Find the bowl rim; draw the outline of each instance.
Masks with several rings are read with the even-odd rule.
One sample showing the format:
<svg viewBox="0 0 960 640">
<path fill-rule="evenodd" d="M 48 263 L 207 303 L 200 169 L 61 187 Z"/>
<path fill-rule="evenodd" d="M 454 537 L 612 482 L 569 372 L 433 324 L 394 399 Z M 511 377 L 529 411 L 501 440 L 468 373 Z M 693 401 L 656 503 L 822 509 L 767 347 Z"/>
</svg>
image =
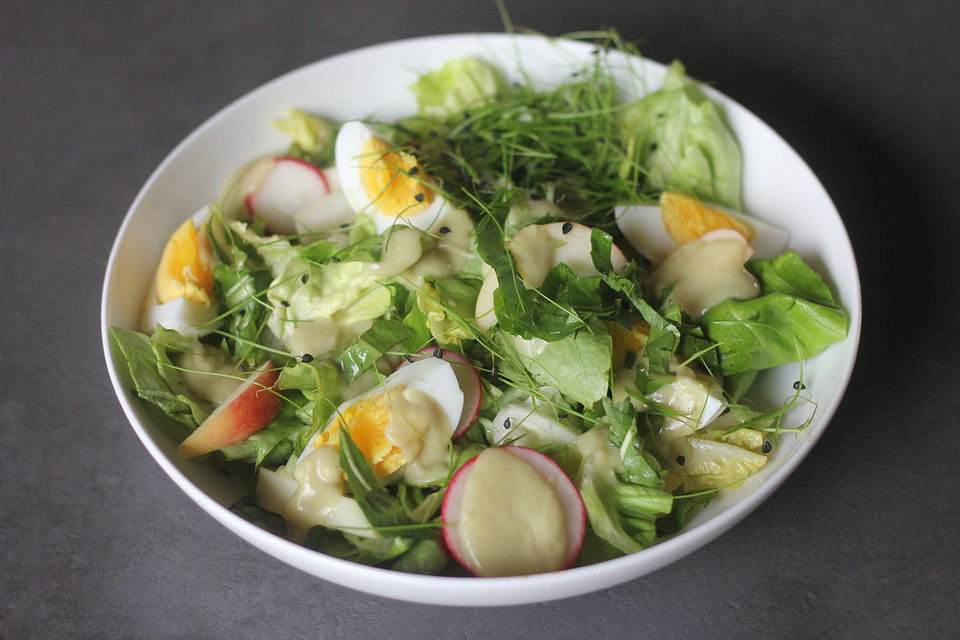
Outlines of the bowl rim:
<svg viewBox="0 0 960 640">
<path fill-rule="evenodd" d="M 850 324 L 846 341 L 851 341 L 851 353 L 831 404 L 821 408 L 817 428 L 751 493 L 692 529 L 680 533 L 639 552 L 596 563 L 555 572 L 525 576 L 486 578 L 439 576 L 412 574 L 352 562 L 314 551 L 258 527 L 217 502 L 191 480 L 157 447 L 139 420 L 113 363 L 109 334 L 108 313 L 109 288 L 117 258 L 133 216 L 158 176 L 196 139 L 228 113 L 294 75 L 317 65 L 333 65 L 389 47 L 456 41 L 469 38 L 494 45 L 497 41 L 534 40 L 589 50 L 596 46 L 587 42 L 529 34 L 466 32 L 407 38 L 368 45 L 301 65 L 249 90 L 204 120 L 170 151 L 143 184 L 123 218 L 110 251 L 104 275 L 100 314 L 102 344 L 109 378 L 128 422 L 150 455 L 177 486 L 214 519 L 261 550 L 295 567 L 298 560 L 329 567 L 332 575 L 319 576 L 349 588 L 405 601 L 458 606 L 494 606 L 548 601 L 600 590 L 652 572 L 709 543 L 751 513 L 790 476 L 812 449 L 836 413 L 850 381 L 858 353 L 862 321 L 862 299 L 859 271 L 846 228 L 827 190 L 803 158 L 769 125 L 734 99 L 710 87 L 703 87 L 710 97 L 740 109 L 745 117 L 774 137 L 782 147 L 806 168 L 822 191 L 843 232 L 842 242 L 853 263 L 851 299 L 845 302 Z M 630 57 L 661 68 L 667 66 L 648 57 Z M 471 601 L 469 596 L 483 592 L 488 601 Z M 300 570 L 319 575 L 301 565 Z"/>
</svg>

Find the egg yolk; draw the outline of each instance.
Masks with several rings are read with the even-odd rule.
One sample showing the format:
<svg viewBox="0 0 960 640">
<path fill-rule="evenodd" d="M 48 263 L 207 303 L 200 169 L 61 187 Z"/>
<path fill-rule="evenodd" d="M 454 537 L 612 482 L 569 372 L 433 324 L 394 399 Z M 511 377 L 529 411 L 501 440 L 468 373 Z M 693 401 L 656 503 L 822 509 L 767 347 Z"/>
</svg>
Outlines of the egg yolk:
<svg viewBox="0 0 960 640">
<path fill-rule="evenodd" d="M 364 144 L 362 155 L 363 165 L 360 169 L 362 183 L 367 196 L 379 211 L 385 215 L 402 218 L 422 212 L 436 197 L 434 191 L 425 184 L 426 175 L 413 155 L 391 147 L 384 140 L 371 136 Z"/>
<path fill-rule="evenodd" d="M 755 231 L 746 224 L 722 211 L 707 207 L 697 200 L 681 194 L 665 191 L 660 197 L 659 202 L 665 227 L 670 236 L 680 245 L 698 238 L 709 231 L 724 228 L 733 229 L 750 241 L 756 236 Z"/>
<path fill-rule="evenodd" d="M 193 221 L 188 219 L 174 233 L 164 249 L 158 269 L 156 280 L 157 298 L 159 303 L 166 303 L 182 296 L 193 302 L 202 305 L 211 305 L 213 290 L 213 276 L 211 268 L 212 250 L 208 238 L 203 234 L 198 233 Z"/>
<path fill-rule="evenodd" d="M 388 439 L 386 431 L 391 419 L 388 393 L 380 393 L 356 402 L 340 413 L 317 438 L 312 447 L 330 446 L 339 447 L 340 429 L 346 428 L 355 444 L 370 464 L 378 477 L 384 477 L 398 470 L 405 462 L 402 451 Z M 399 391 L 403 388 L 397 387 L 390 391 Z"/>
<path fill-rule="evenodd" d="M 612 361 L 614 366 L 618 366 L 624 362 L 626 352 L 637 353 L 644 347 L 648 339 L 650 327 L 646 322 L 634 322 L 629 329 L 617 322 L 607 322 L 606 326 L 612 339 Z"/>
</svg>

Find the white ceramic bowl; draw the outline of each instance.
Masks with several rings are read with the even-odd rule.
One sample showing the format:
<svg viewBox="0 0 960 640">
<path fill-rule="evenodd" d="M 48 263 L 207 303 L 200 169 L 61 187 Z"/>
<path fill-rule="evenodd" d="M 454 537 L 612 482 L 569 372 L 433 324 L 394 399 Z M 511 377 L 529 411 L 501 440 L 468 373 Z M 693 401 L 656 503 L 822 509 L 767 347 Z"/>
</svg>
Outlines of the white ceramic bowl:
<svg viewBox="0 0 960 640">
<path fill-rule="evenodd" d="M 745 210 L 790 230 L 792 246 L 833 285 L 851 318 L 849 337 L 804 365 L 804 381 L 820 406 L 811 425 L 796 438 L 784 439 L 773 461 L 736 491 L 727 491 L 689 521 L 683 533 L 634 555 L 557 573 L 520 577 L 478 579 L 413 575 L 365 566 L 323 555 L 266 532 L 227 509 L 243 492 L 226 478 L 175 456 L 175 445 L 156 424 L 140 402 L 130 395 L 123 373 L 111 356 L 107 335 L 108 326 L 135 328 L 149 281 L 167 238 L 186 217 L 218 196 L 220 187 L 238 166 L 257 155 L 282 151 L 288 141 L 268 124 L 289 105 L 341 119 L 372 116 L 388 120 L 414 113 L 417 105 L 407 88 L 419 73 L 435 68 L 452 57 L 473 54 L 487 59 L 516 76 L 518 55 L 526 72 L 545 87 L 567 78 L 573 61 L 589 58 L 592 46 L 573 42 L 551 42 L 539 37 L 471 34 L 421 38 L 374 46 L 320 61 L 285 75 L 249 93 L 212 117 L 177 146 L 146 182 L 123 221 L 108 262 L 102 300 L 102 332 L 107 365 L 116 394 L 136 434 L 169 477 L 202 508 L 234 533 L 279 559 L 316 576 L 366 592 L 399 599 L 450 605 L 489 605 L 525 603 L 567 597 L 608 587 L 653 571 L 689 553 L 726 531 L 768 497 L 806 456 L 827 425 L 841 399 L 853 367 L 859 339 L 861 316 L 859 277 L 847 234 L 827 193 L 807 165 L 774 131 L 736 102 L 709 88 L 705 91 L 722 105 L 743 149 Z M 646 87 L 658 88 L 666 69 L 652 61 L 613 55 L 609 58 L 626 97 L 643 93 Z M 755 397 L 780 402 L 799 375 L 799 366 L 787 366 L 762 374 Z"/>
</svg>

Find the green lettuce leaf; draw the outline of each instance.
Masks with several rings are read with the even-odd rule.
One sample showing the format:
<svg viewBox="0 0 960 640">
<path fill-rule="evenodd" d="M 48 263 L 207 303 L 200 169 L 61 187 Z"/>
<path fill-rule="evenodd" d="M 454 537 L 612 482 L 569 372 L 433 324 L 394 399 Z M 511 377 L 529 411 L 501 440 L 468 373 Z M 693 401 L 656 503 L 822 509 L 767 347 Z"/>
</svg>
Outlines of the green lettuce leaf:
<svg viewBox="0 0 960 640">
<path fill-rule="evenodd" d="M 421 540 L 413 544 L 408 551 L 398 558 L 391 568 L 398 571 L 429 575 L 434 575 L 440 572 L 447 563 L 447 557 L 436 539 Z"/>
<path fill-rule="evenodd" d="M 669 68 L 662 88 L 631 105 L 621 114 L 621 126 L 631 141 L 637 161 L 646 168 L 647 186 L 650 190 L 674 190 L 736 209 L 742 209 L 741 194 L 742 159 L 738 144 L 717 106 L 703 95 L 696 86 L 685 78 L 683 65 L 676 60 Z"/>
<path fill-rule="evenodd" d="M 848 315 L 836 305 L 829 289 L 816 273 L 802 262 L 798 254 L 791 250 L 772 260 L 753 260 L 746 265 L 759 279 L 763 296 L 750 300 L 727 300 L 709 309 L 701 319 L 701 325 L 709 338 L 717 344 L 722 372 L 726 375 L 739 374 L 773 367 L 813 357 L 835 342 L 845 339 L 849 325 Z"/>
<path fill-rule="evenodd" d="M 817 304 L 782 293 L 773 293 L 748 301 L 728 300 L 708 310 L 702 318 L 702 324 L 711 340 L 718 343 L 722 370 L 725 375 L 769 368 L 813 357 L 830 345 L 846 337 L 849 320 L 842 310 Z"/>
<path fill-rule="evenodd" d="M 482 103 L 501 92 L 506 84 L 500 71 L 488 63 L 474 57 L 451 59 L 438 70 L 423 75 L 410 88 L 418 102 L 421 115 L 442 120 Z"/>
<path fill-rule="evenodd" d="M 343 376 L 347 383 L 353 382 L 360 374 L 371 368 L 382 355 L 400 343 L 410 338 L 413 334 L 413 330 L 398 319 L 383 319 L 374 324 L 371 328 L 359 336 L 356 341 L 339 354 L 336 359 L 341 368 Z"/>
<path fill-rule="evenodd" d="M 774 259 L 756 259 L 747 263 L 747 268 L 760 282 L 764 293 L 783 293 L 821 305 L 832 307 L 837 306 L 832 293 L 828 287 L 812 268 L 806 265 L 795 250 L 789 250 Z"/>
<path fill-rule="evenodd" d="M 183 427 L 172 429 L 172 435 L 178 438 L 186 437 L 207 415 L 204 409 L 184 392 L 185 388 L 177 371 L 167 366 L 170 362 L 165 351 L 161 351 L 163 357 L 158 356 L 150 338 L 144 334 L 112 326 L 109 330 L 109 335 L 116 352 L 126 364 L 133 386 L 132 392 L 138 397 L 156 407 Z"/>
<path fill-rule="evenodd" d="M 337 130 L 336 125 L 328 119 L 293 108 L 288 108 L 284 117 L 275 120 L 271 123 L 274 127 L 292 138 L 293 145 L 288 154 L 293 157 L 297 157 L 322 167 L 333 163 L 334 146 Z"/>
<path fill-rule="evenodd" d="M 595 324 L 555 341 L 546 343 L 534 358 L 518 353 L 517 358 L 535 380 L 541 385 L 557 388 L 567 399 L 590 406 L 607 395 L 612 358 L 612 339 L 601 324 Z"/>
</svg>

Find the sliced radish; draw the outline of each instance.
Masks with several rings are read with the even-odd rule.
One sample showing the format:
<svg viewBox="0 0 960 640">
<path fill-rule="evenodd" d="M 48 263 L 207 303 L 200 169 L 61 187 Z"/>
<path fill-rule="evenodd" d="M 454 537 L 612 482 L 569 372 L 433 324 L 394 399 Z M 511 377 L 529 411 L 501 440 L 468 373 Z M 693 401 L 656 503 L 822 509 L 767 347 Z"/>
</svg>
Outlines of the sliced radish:
<svg viewBox="0 0 960 640">
<path fill-rule="evenodd" d="M 551 458 L 533 449 L 513 445 L 486 449 L 463 466 L 453 477 L 445 493 L 441 515 L 444 524 L 443 533 L 447 548 L 458 563 L 475 575 L 520 575 L 530 573 L 529 567 L 545 561 L 548 566 L 539 566 L 536 573 L 564 569 L 571 566 L 579 554 L 585 533 L 586 511 L 581 497 L 573 482 Z M 552 488 L 563 512 L 562 526 L 565 534 L 565 545 L 558 556 L 552 555 L 541 558 L 524 557 L 513 571 L 506 554 L 501 558 L 491 557 L 489 547 L 482 546 L 492 538 L 500 541 L 498 548 L 515 551 L 511 546 L 522 542 L 515 537 L 519 531 L 535 536 L 536 523 L 499 518 L 493 525 L 493 530 L 477 529 L 466 523 L 475 515 L 476 501 L 471 508 L 471 500 L 488 499 L 490 510 L 500 514 L 508 513 L 510 509 L 500 509 L 511 496 L 503 496 L 498 488 L 485 485 L 491 479 L 502 487 L 503 483 L 524 486 L 522 479 L 515 483 L 511 477 L 495 476 L 486 470 L 478 473 L 478 462 L 483 456 L 500 456 L 507 455 L 515 457 L 528 469 L 540 475 Z M 529 515 L 531 519 L 541 517 L 535 508 L 525 514 L 508 514 L 513 518 Z M 501 462 L 499 469 L 522 469 L 510 463 L 504 467 Z M 539 537 L 549 540 L 554 537 L 547 531 Z"/>
<path fill-rule="evenodd" d="M 276 159 L 272 168 L 263 178 L 258 188 L 247 195 L 245 202 L 249 213 L 264 216 L 271 231 L 287 235 L 296 233 L 295 214 L 302 209 L 330 193 L 330 188 L 323 171 L 313 165 L 298 159 L 289 157 L 281 157 Z"/>
<path fill-rule="evenodd" d="M 268 361 L 253 373 L 229 396 L 216 409 L 178 448 L 177 453 L 182 458 L 192 457 L 211 452 L 243 441 L 266 426 L 278 412 L 282 399 L 276 391 L 275 387 L 280 372 Z"/>
<path fill-rule="evenodd" d="M 482 400 L 482 386 L 480 377 L 474 364 L 463 355 L 453 351 L 436 347 L 426 347 L 421 349 L 411 358 L 422 357 L 439 357 L 443 360 L 450 363 L 464 396 L 462 413 L 452 437 L 454 439 L 458 438 L 467 432 L 479 414 Z M 398 369 L 410 363 L 413 360 L 405 360 L 399 365 Z"/>
</svg>

